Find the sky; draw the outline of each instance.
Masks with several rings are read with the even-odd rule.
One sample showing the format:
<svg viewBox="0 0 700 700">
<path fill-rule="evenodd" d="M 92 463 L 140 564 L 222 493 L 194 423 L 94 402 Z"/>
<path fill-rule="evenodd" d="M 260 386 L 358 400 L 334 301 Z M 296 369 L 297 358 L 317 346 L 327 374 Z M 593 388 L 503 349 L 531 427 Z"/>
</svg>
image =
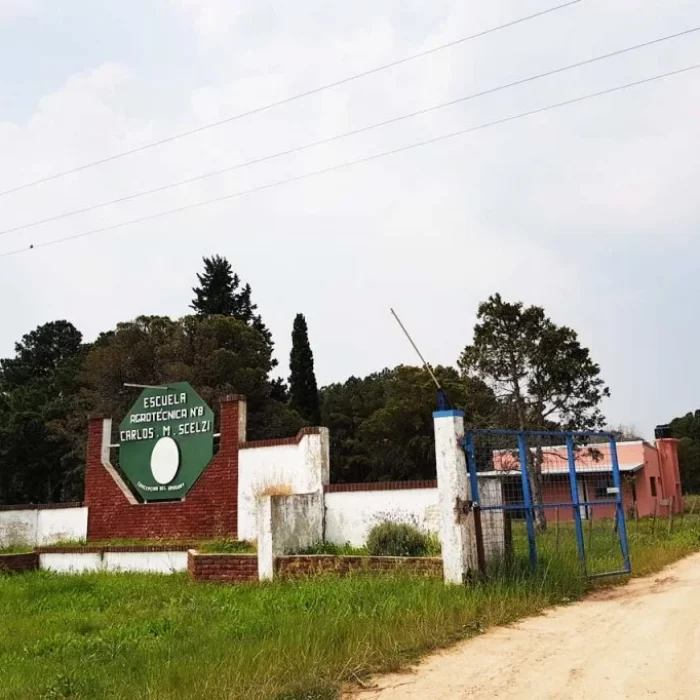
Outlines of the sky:
<svg viewBox="0 0 700 700">
<path fill-rule="evenodd" d="M 203 256 L 224 255 L 253 290 L 254 300 L 274 337 L 282 374 L 286 376 L 293 316 L 301 311 L 307 319 L 320 385 L 417 360 L 388 311 L 393 305 L 431 364 L 453 364 L 471 339 L 478 304 L 492 294 L 543 306 L 555 322 L 575 328 L 612 391 L 603 408 L 610 423 L 631 425 L 650 439 L 655 425 L 700 407 L 700 323 L 695 322 L 693 299 L 700 297 L 700 69 L 233 199 L 46 247 L 42 243 L 274 182 L 700 63 L 700 32 L 625 55 L 167 191 L 0 236 L 0 356 L 11 356 L 15 341 L 40 324 L 63 318 L 75 323 L 87 340 L 139 314 L 186 315 Z M 118 3 L 83 0 L 0 0 L 0 191 L 220 120 L 551 7 L 564 0 L 385 0 L 266 2 L 259 0 L 124 0 Z M 287 104 L 114 161 L 0 197 L 0 231 L 299 146 L 562 66 L 700 25 L 700 3 L 685 0 L 583 0 L 574 5 Z"/>
</svg>

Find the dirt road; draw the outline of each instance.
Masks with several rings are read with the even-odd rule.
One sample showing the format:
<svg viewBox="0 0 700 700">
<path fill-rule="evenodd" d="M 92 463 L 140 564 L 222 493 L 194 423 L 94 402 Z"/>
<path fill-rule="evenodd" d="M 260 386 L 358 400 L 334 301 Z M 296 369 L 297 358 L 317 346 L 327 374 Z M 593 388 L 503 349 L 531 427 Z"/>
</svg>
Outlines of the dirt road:
<svg viewBox="0 0 700 700">
<path fill-rule="evenodd" d="M 553 609 L 542 616 L 528 619 L 507 628 L 499 628 L 430 657 L 411 672 L 375 677 L 376 689 L 350 694 L 353 700 L 503 699 L 602 700 L 653 698 L 660 700 L 700 699 L 700 555 L 694 555 L 649 578 L 632 580 L 628 585 L 600 591 L 580 603 Z"/>
</svg>

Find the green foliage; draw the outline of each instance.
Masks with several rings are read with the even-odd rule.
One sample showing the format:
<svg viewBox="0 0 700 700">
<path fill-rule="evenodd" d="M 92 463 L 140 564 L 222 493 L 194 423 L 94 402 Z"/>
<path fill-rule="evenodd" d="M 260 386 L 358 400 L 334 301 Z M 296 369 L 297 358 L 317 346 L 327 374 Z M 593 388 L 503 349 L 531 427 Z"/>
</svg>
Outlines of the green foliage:
<svg viewBox="0 0 700 700">
<path fill-rule="evenodd" d="M 68 321 L 57 321 L 42 325 L 22 338 L 15 346 L 15 357 L 0 360 L 0 503 L 35 502 L 53 502 L 80 498 L 81 464 L 70 433 L 70 415 L 73 409 L 73 399 L 79 388 L 78 370 L 86 351 L 80 332 Z"/>
<path fill-rule="evenodd" d="M 258 331 L 272 348 L 272 335 L 263 322 L 260 315 L 255 313 L 257 306 L 251 302 L 252 291 L 249 284 L 242 286 L 239 276 L 233 272 L 230 264 L 226 258 L 216 255 L 210 258 L 203 257 L 204 269 L 202 274 L 196 273 L 200 285 L 192 290 L 196 295 L 190 306 L 199 315 L 221 315 L 231 317 L 241 321 Z M 277 365 L 274 360 L 273 366 Z"/>
<path fill-rule="evenodd" d="M 338 698 L 343 683 L 365 678 L 370 673 L 395 670 L 415 662 L 421 654 L 482 632 L 493 625 L 506 625 L 542 611 L 547 606 L 576 600 L 592 586 L 575 568 L 553 561 L 549 567 L 534 573 L 524 570 L 511 578 L 496 577 L 478 586 L 444 586 L 441 580 L 400 576 L 356 576 L 285 581 L 262 585 L 221 586 L 192 583 L 185 575 L 93 574 L 70 576 L 39 572 L 15 576 L 0 576 L 0 659 L 2 699 L 53 698 L 136 700 L 150 698 L 261 700 Z M 698 548 L 700 540 L 699 518 L 688 518 L 669 536 L 663 527 L 655 534 L 630 532 L 632 559 L 637 573 L 651 573 Z"/>
<path fill-rule="evenodd" d="M 294 320 L 292 335 L 292 347 L 290 355 L 290 373 L 289 386 L 291 405 L 306 421 L 315 426 L 320 424 L 321 419 L 319 397 L 316 379 L 314 371 L 314 360 L 309 341 L 307 324 L 305 318 L 302 314 L 297 314 Z"/>
<path fill-rule="evenodd" d="M 609 396 L 609 391 L 600 377 L 600 367 L 590 359 L 589 350 L 581 346 L 576 332 L 566 326 L 558 326 L 545 315 L 544 309 L 536 306 L 524 307 L 522 302 L 508 303 L 497 293 L 479 305 L 473 343 L 465 348 L 458 361 L 463 376 L 484 380 L 498 398 L 500 406 L 501 427 L 512 427 L 524 430 L 547 430 L 556 427 L 561 430 L 581 430 L 601 428 L 605 422 L 599 406 L 603 398 Z M 530 477 L 533 502 L 540 505 L 543 501 L 542 473 L 543 452 L 540 447 L 533 457 L 530 467 Z M 545 511 L 539 508 L 535 513 L 539 531 L 546 529 Z"/>
<path fill-rule="evenodd" d="M 346 556 L 367 556 L 368 552 L 366 547 L 354 547 L 348 542 L 342 545 L 335 544 L 330 542 L 319 542 L 314 545 L 296 550 L 293 554 L 304 555 L 323 555 Z"/>
<path fill-rule="evenodd" d="M 343 384 L 333 384 L 322 389 L 322 424 L 330 428 L 332 482 L 353 482 L 435 478 L 434 430 L 432 414 L 436 406 L 435 386 L 424 368 L 399 365 L 368 376 L 363 379 L 352 377 Z M 466 426 L 489 426 L 494 422 L 498 407 L 493 393 L 480 380 L 462 379 L 454 368 L 438 366 L 434 370 L 452 405 L 465 411 Z"/>
<path fill-rule="evenodd" d="M 473 343 L 464 349 L 458 363 L 464 376 L 482 379 L 491 387 L 502 404 L 504 413 L 518 429 L 544 430 L 553 424 L 564 430 L 583 430 L 603 427 L 603 418 L 598 405 L 610 393 L 600 376 L 600 367 L 592 361 L 588 349 L 581 346 L 576 332 L 566 326 L 558 326 L 546 316 L 543 308 L 535 306 L 524 307 L 522 302 L 508 303 L 497 293 L 479 305 Z"/>
<path fill-rule="evenodd" d="M 430 553 L 431 544 L 427 535 L 411 524 L 386 521 L 374 526 L 369 533 L 367 541 L 367 550 L 371 556 L 394 556 L 417 557 L 426 556 Z"/>
<path fill-rule="evenodd" d="M 85 362 L 83 379 L 86 386 L 82 397 L 90 410 L 117 417 L 123 416 L 135 399 L 133 390 L 123 386 L 125 382 L 141 384 L 163 384 L 174 381 L 189 381 L 214 409 L 218 399 L 229 392 L 247 395 L 249 409 L 248 432 L 251 439 L 294 435 L 304 423 L 292 409 L 273 400 L 268 375 L 273 366 L 271 346 L 257 330 L 234 318 L 216 315 L 212 316 L 188 316 L 176 321 L 163 317 L 140 317 L 131 322 L 122 323 L 90 351 Z"/>
<path fill-rule="evenodd" d="M 681 481 L 684 491 L 691 493 L 700 493 L 700 409 L 692 413 L 688 413 L 684 416 L 673 419 L 670 424 L 673 436 L 678 439 L 678 452 Z"/>
</svg>

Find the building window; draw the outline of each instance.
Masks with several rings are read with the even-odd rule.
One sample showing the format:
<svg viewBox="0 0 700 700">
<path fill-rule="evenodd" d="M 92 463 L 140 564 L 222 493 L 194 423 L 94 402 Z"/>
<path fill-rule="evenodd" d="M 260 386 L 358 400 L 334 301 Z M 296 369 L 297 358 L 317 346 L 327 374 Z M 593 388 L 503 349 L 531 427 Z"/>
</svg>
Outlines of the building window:
<svg viewBox="0 0 700 700">
<path fill-rule="evenodd" d="M 614 485 L 611 477 L 606 479 L 596 481 L 595 488 L 595 500 L 604 500 L 610 498 L 614 498 L 614 494 L 608 494 L 608 488 L 612 488 Z"/>
<path fill-rule="evenodd" d="M 650 477 L 650 485 L 651 497 L 655 497 L 657 496 L 656 483 L 656 477 Z"/>
</svg>

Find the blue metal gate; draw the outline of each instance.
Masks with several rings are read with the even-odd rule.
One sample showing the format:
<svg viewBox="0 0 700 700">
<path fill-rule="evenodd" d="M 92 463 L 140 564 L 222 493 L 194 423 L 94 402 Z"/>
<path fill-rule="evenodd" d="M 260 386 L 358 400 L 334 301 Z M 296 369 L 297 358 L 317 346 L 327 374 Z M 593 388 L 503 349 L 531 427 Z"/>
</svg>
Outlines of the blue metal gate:
<svg viewBox="0 0 700 700">
<path fill-rule="evenodd" d="M 541 565 L 578 565 L 587 576 L 596 577 L 628 574 L 631 570 L 624 506 L 625 483 L 622 478 L 613 434 L 598 432 L 486 430 L 468 430 L 462 442 L 466 453 L 473 508 L 477 514 L 477 536 L 482 564 L 489 567 L 501 555 L 511 563 L 525 562 L 534 567 Z M 498 542 L 488 540 L 497 537 Z"/>
</svg>

